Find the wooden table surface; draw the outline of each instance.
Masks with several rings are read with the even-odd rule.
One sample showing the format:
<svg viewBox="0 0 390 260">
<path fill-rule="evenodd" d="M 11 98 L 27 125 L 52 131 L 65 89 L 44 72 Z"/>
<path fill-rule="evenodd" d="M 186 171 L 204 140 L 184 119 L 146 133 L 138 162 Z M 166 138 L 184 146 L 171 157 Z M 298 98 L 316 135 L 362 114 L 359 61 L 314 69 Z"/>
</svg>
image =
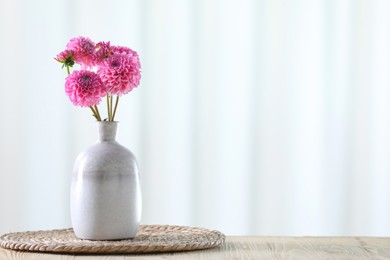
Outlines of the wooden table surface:
<svg viewBox="0 0 390 260">
<path fill-rule="evenodd" d="M 390 238 L 360 237 L 227 237 L 225 244 L 218 248 L 188 252 L 176 253 L 133 255 L 76 255 L 54 254 L 35 253 L 14 251 L 0 248 L 0 260 L 4 260 L 8 259 L 15 260 L 28 259 L 41 260 L 54 259 L 69 260 L 86 259 L 90 260 L 101 259 L 111 260 L 138 259 L 390 259 Z"/>
</svg>

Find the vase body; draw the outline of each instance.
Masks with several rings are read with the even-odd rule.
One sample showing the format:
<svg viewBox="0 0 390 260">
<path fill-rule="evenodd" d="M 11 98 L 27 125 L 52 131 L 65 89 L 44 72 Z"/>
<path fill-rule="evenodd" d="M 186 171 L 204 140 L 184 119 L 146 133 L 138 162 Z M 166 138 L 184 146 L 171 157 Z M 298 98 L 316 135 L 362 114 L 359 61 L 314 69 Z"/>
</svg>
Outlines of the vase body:
<svg viewBox="0 0 390 260">
<path fill-rule="evenodd" d="M 103 122 L 97 122 L 99 140 L 80 154 L 75 161 L 71 183 L 71 189 L 70 208 L 72 225 L 76 236 L 81 239 L 100 240 L 112 240 L 130 238 L 135 237 L 140 223 L 142 206 L 138 167 L 135 157 L 129 150 L 118 143 L 116 139 L 117 122 Z"/>
</svg>

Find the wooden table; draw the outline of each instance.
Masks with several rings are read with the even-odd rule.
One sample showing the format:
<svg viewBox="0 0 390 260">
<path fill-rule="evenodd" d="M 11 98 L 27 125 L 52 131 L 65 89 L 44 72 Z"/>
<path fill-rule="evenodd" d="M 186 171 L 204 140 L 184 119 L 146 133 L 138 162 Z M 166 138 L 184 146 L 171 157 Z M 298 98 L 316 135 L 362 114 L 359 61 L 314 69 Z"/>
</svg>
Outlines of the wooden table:
<svg viewBox="0 0 390 260">
<path fill-rule="evenodd" d="M 207 250 L 178 253 L 134 255 L 74 255 L 52 254 L 21 252 L 4 249 L 0 247 L 0 260 L 4 260 L 9 259 L 13 260 L 28 259 L 43 260 L 52 259 L 71 260 L 84 259 L 92 260 L 99 259 L 114 260 L 135 259 L 390 259 L 390 238 L 358 237 L 227 237 L 225 244 L 221 247 Z"/>
</svg>

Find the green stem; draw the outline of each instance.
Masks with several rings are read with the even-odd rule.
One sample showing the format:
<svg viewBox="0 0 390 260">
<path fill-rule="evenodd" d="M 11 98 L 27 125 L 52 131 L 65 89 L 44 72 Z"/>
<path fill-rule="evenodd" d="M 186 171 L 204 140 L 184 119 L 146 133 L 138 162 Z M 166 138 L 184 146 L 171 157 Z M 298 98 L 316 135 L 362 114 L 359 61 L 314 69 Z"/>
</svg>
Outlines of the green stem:
<svg viewBox="0 0 390 260">
<path fill-rule="evenodd" d="M 113 105 L 113 97 L 114 96 L 110 95 L 110 108 L 111 120 L 109 121 L 113 121 L 113 108 L 112 103 Z"/>
<path fill-rule="evenodd" d="M 112 120 L 113 122 L 116 114 L 116 112 L 119 100 L 119 96 L 117 96 L 116 99 L 114 110 L 112 118 Z"/>
<path fill-rule="evenodd" d="M 107 107 L 108 121 L 112 120 L 111 119 L 110 108 L 109 95 L 108 92 L 106 98 L 107 96 Z"/>
<path fill-rule="evenodd" d="M 97 118 L 98 116 L 98 121 L 101 121 L 101 117 L 97 106 L 95 105 L 94 107 L 96 112 Z"/>
<path fill-rule="evenodd" d="M 94 115 L 96 114 L 94 109 L 93 106 L 90 106 L 90 108 Z"/>
<path fill-rule="evenodd" d="M 70 74 L 70 71 L 69 66 L 66 66 L 68 75 Z"/>
<path fill-rule="evenodd" d="M 90 106 L 91 111 L 92 109 L 93 114 L 97 120 L 98 121 L 100 121 L 98 116 L 96 112 L 93 107 L 94 106 Z"/>
</svg>

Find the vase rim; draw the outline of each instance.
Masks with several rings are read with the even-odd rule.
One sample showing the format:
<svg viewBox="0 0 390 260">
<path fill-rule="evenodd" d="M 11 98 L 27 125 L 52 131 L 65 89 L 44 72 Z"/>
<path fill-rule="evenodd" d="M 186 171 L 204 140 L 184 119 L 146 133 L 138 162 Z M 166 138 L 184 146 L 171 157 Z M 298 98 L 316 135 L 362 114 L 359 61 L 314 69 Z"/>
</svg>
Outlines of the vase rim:
<svg viewBox="0 0 390 260">
<path fill-rule="evenodd" d="M 98 121 L 95 123 L 102 124 L 117 124 L 120 122 L 118 121 Z"/>
</svg>

